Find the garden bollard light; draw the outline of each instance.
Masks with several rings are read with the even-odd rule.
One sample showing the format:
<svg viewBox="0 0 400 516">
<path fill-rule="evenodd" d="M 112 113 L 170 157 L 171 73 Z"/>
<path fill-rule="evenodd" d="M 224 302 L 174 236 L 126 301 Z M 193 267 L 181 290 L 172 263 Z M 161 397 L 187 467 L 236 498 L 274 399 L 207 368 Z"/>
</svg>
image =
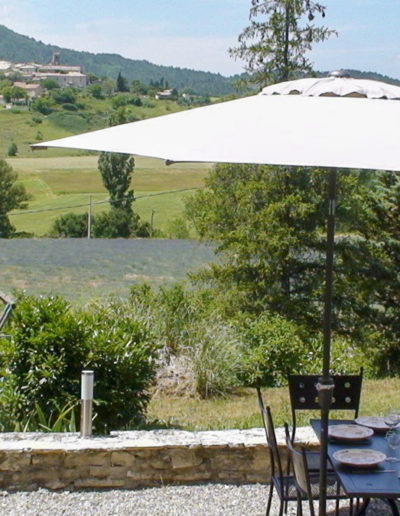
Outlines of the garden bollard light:
<svg viewBox="0 0 400 516">
<path fill-rule="evenodd" d="M 89 370 L 81 372 L 81 410 L 80 433 L 80 437 L 90 437 L 92 433 L 92 420 L 93 398 L 94 372 Z"/>
</svg>

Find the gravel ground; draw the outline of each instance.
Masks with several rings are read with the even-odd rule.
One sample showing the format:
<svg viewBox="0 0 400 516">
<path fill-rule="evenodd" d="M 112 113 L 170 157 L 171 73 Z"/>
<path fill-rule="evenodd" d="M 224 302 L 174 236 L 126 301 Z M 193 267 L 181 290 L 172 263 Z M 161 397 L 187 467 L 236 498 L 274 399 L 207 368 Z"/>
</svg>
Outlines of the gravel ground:
<svg viewBox="0 0 400 516">
<path fill-rule="evenodd" d="M 73 491 L 54 492 L 41 489 L 33 492 L 0 492 L 0 515 L 9 516 L 151 516 L 218 516 L 222 515 L 237 516 L 261 516 L 265 514 L 265 506 L 267 498 L 267 490 L 265 485 L 243 485 L 237 486 L 221 484 L 208 484 L 192 486 L 172 486 L 135 490 Z M 370 516 L 385 516 L 391 514 L 381 502 L 374 502 L 366 513 Z M 274 496 L 273 507 L 271 511 L 271 516 L 278 515 L 278 499 Z M 293 502 L 289 507 L 288 516 L 296 515 L 296 508 Z M 304 516 L 308 514 L 304 503 Z"/>
</svg>

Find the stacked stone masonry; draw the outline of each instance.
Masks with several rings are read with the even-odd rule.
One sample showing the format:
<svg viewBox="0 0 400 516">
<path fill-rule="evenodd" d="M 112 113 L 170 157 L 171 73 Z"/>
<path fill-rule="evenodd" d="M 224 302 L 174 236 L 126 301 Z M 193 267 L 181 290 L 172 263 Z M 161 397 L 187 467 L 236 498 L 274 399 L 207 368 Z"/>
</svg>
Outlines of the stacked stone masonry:
<svg viewBox="0 0 400 516">
<path fill-rule="evenodd" d="M 246 483 L 268 482 L 270 474 L 269 453 L 265 443 L 265 436 L 262 429 L 212 432 L 152 431 L 122 432 L 114 433 L 107 437 L 96 437 L 82 440 L 77 434 L 0 434 L 0 488 L 10 490 L 33 490 L 41 487 L 49 489 L 116 488 L 132 488 L 170 484 L 185 484 L 207 482 Z M 302 429 L 298 434 L 303 444 L 308 448 L 316 448 L 317 444 L 310 430 Z M 284 455 L 283 434 L 278 430 L 278 439 Z"/>
</svg>

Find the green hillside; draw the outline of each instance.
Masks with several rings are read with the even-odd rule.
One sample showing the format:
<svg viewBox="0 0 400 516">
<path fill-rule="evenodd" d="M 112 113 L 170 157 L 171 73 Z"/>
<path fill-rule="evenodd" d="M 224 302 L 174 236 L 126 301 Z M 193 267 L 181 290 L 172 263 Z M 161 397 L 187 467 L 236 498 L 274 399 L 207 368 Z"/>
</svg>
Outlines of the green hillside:
<svg viewBox="0 0 400 516">
<path fill-rule="evenodd" d="M 149 85 L 150 81 L 159 81 L 163 78 L 172 87 L 179 89 L 190 88 L 197 94 L 215 96 L 228 95 L 235 92 L 233 84 L 238 77 L 226 77 L 215 73 L 185 69 L 169 66 L 159 66 L 144 60 L 136 60 L 125 58 L 116 54 L 107 54 L 101 53 L 97 54 L 66 49 L 51 45 L 17 33 L 0 24 L 0 60 L 8 60 L 12 62 L 28 62 L 49 63 L 53 52 L 59 52 L 62 64 L 82 66 L 86 73 L 92 73 L 100 77 L 107 76 L 115 79 L 120 71 L 129 80 L 136 79 Z"/>
</svg>

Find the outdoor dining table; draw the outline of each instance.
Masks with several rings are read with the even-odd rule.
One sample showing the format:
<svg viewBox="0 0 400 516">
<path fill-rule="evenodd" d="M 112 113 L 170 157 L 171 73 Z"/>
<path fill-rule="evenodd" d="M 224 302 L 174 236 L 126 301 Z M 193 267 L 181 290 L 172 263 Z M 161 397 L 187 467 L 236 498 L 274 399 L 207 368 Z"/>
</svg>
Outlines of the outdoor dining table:
<svg viewBox="0 0 400 516">
<path fill-rule="evenodd" d="M 371 498 L 376 498 L 385 499 L 391 508 L 393 515 L 398 516 L 400 515 L 394 499 L 400 498 L 400 449 L 390 449 L 385 438 L 385 432 L 375 432 L 373 436 L 365 440 L 356 442 L 344 441 L 329 439 L 327 452 L 328 458 L 334 469 L 344 490 L 349 496 L 349 498 L 361 498 L 365 501 L 360 508 L 357 516 L 364 514 Z M 369 468 L 361 468 L 344 466 L 334 458 L 334 453 L 340 450 L 347 449 L 356 449 L 365 448 L 376 450 L 384 453 L 385 455 L 398 458 L 399 462 L 393 462 L 385 461 L 377 466 Z M 321 421 L 313 418 L 310 422 L 313 429 L 320 439 Z M 329 425 L 346 424 L 357 424 L 352 420 L 329 420 Z"/>
</svg>

